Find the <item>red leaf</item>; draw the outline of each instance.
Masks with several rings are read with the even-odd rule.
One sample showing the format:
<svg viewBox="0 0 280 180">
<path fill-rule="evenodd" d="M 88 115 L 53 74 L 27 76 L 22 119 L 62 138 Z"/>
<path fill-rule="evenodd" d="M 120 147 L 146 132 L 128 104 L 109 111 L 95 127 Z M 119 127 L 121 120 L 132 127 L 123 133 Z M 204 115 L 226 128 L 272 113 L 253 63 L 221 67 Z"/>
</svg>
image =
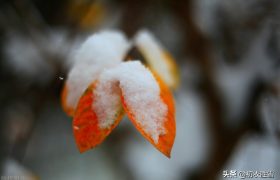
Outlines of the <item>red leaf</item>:
<svg viewBox="0 0 280 180">
<path fill-rule="evenodd" d="M 139 123 L 136 122 L 135 115 L 131 112 L 133 112 L 130 107 L 126 104 L 124 97 L 122 95 L 122 102 L 125 110 L 129 118 L 139 132 L 152 144 L 161 152 L 165 155 L 170 158 L 170 154 L 173 146 L 176 133 L 175 112 L 175 108 L 172 94 L 168 88 L 163 82 L 160 78 L 155 76 L 156 79 L 159 84 L 161 92 L 160 94 L 162 101 L 166 104 L 168 108 L 168 112 L 165 120 L 164 127 L 166 131 L 167 132 L 163 135 L 159 136 L 159 138 L 158 143 L 155 143 L 151 136 L 146 133 L 145 132 Z"/>
<path fill-rule="evenodd" d="M 124 113 L 122 109 L 122 111 L 117 113 L 117 117 L 114 122 L 114 124 L 110 126 L 111 127 L 105 129 L 101 129 L 98 125 L 98 119 L 96 114 L 92 106 L 94 100 L 94 96 L 93 91 L 97 83 L 93 83 L 85 92 L 80 99 L 77 108 L 74 118 L 73 123 L 73 129 L 76 142 L 81 153 L 86 151 L 97 146 L 98 145 L 107 137 L 120 121 L 122 118 Z"/>
</svg>

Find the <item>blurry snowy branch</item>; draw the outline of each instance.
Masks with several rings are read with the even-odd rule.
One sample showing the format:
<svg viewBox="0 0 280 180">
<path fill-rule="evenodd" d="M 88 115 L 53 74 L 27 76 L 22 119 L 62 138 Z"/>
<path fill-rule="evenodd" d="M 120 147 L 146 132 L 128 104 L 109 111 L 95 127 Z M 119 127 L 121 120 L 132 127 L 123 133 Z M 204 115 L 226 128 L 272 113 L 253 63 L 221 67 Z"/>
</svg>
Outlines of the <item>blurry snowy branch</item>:
<svg viewBox="0 0 280 180">
<path fill-rule="evenodd" d="M 207 108 L 208 108 L 207 112 L 209 119 L 209 123 L 214 140 L 214 149 L 211 151 L 208 163 L 203 171 L 198 172 L 196 179 L 209 179 L 211 176 L 215 180 L 217 174 L 227 161 L 236 144 L 244 134 L 253 131 L 261 132 L 261 120 L 259 117 L 259 104 L 264 94 L 273 92 L 274 95 L 280 95 L 276 92 L 280 90 L 278 89 L 275 91 L 273 82 L 257 75 L 252 79 L 251 92 L 246 103 L 243 107 L 245 108 L 244 113 L 239 117 L 237 117 L 242 119 L 233 119 L 234 122 L 242 122 L 235 128 L 230 128 L 226 123 L 224 112 L 226 112 L 225 105 L 222 98 L 221 93 L 216 81 L 216 63 L 212 51 L 211 40 L 204 35 L 198 27 L 193 18 L 193 1 L 182 1 L 182 3 L 175 3 L 175 10 L 184 27 L 189 39 L 186 40 L 186 52 L 189 52 L 190 57 L 197 63 L 200 68 L 202 74 L 201 81 L 198 86 L 202 94 L 206 101 Z M 235 46 L 235 41 L 245 36 L 236 36 L 237 33 L 243 33 L 247 31 L 247 29 L 251 30 L 250 36 L 253 34 L 252 29 L 256 30 L 257 27 L 261 32 L 264 28 L 262 26 L 264 22 L 259 20 L 260 18 L 266 20 L 272 16 L 266 12 L 276 12 L 278 9 L 273 9 L 275 1 L 265 3 L 266 6 L 262 7 L 261 11 L 249 16 L 246 14 L 242 14 L 238 13 L 239 16 L 245 16 L 241 20 L 246 22 L 236 22 L 241 24 L 233 27 L 234 23 L 225 22 L 232 18 L 230 17 L 224 22 L 221 22 L 220 27 L 231 25 L 230 29 L 222 29 L 221 34 L 226 33 L 232 33 L 231 39 L 225 38 L 220 38 L 230 41 L 227 43 L 222 45 L 222 48 L 227 48 L 228 45 L 233 46 L 231 50 L 236 54 L 241 55 L 239 48 L 239 44 L 244 44 L 239 42 Z M 242 57 L 226 57 L 229 59 L 242 59 Z M 230 55 L 233 53 L 227 51 L 225 54 Z M 224 17 L 224 14 L 218 14 Z M 249 2 L 247 6 L 251 6 Z M 246 50 L 246 48 L 242 48 L 242 50 Z M 225 9 L 225 14 L 228 13 Z M 250 38 L 248 42 L 252 41 Z"/>
</svg>

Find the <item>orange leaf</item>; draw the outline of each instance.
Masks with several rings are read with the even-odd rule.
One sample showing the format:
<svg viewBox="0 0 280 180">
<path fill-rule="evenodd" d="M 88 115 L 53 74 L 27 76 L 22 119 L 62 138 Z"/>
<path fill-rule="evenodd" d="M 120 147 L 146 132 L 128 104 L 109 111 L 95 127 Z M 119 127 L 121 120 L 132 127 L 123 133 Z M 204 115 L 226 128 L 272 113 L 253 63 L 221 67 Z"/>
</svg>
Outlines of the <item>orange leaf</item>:
<svg viewBox="0 0 280 180">
<path fill-rule="evenodd" d="M 120 112 L 117 112 L 117 117 L 114 122 L 114 124 L 107 128 L 103 129 L 101 129 L 98 125 L 98 119 L 96 114 L 92 106 L 93 102 L 95 98 L 93 92 L 95 88 L 97 83 L 96 82 L 91 85 L 88 88 L 84 93 L 80 99 L 77 108 L 74 118 L 73 123 L 73 128 L 74 134 L 79 150 L 81 153 L 95 147 L 104 141 L 104 140 L 116 126 L 120 121 L 122 118 L 124 113 L 122 109 Z"/>
<path fill-rule="evenodd" d="M 72 117 L 74 115 L 75 111 L 75 109 L 74 108 L 67 105 L 67 104 L 68 88 L 66 84 L 65 84 L 62 91 L 61 98 L 61 102 L 63 110 L 65 111 L 68 116 Z"/>
<path fill-rule="evenodd" d="M 151 136 L 146 133 L 145 132 L 139 123 L 136 122 L 135 116 L 132 112 L 131 108 L 127 105 L 123 96 L 122 97 L 122 102 L 125 110 L 129 118 L 139 132 L 152 144 L 161 152 L 165 155 L 170 158 L 170 154 L 174 143 L 176 131 L 175 114 L 175 109 L 174 102 L 172 94 L 168 88 L 164 83 L 159 77 L 155 75 L 156 80 L 159 84 L 161 92 L 160 94 L 162 101 L 166 104 L 168 108 L 168 112 L 165 120 L 164 127 L 166 132 L 164 135 L 160 135 L 159 138 L 158 143 L 154 142 Z"/>
</svg>

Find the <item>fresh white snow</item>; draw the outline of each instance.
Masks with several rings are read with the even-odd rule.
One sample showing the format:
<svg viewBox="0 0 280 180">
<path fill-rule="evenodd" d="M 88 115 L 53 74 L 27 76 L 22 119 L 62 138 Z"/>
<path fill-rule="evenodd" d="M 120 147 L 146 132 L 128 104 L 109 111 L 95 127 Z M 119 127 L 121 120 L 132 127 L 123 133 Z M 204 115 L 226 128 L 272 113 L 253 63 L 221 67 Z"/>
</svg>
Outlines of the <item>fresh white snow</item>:
<svg viewBox="0 0 280 180">
<path fill-rule="evenodd" d="M 134 41 L 135 45 L 137 46 L 147 59 L 151 67 L 160 75 L 167 85 L 172 86 L 173 86 L 174 82 L 171 71 L 169 65 L 168 65 L 164 55 L 164 50 L 161 45 L 156 39 L 150 32 L 145 30 L 140 30 L 136 35 Z"/>
<path fill-rule="evenodd" d="M 167 114 L 167 107 L 160 98 L 160 89 L 158 84 L 151 72 L 138 61 L 132 61 L 130 62 L 123 62 L 114 67 L 105 69 L 98 80 L 98 83 L 94 91 L 95 100 L 93 104 L 93 108 L 97 114 L 100 128 L 109 128 L 114 122 L 114 117 L 117 111 L 120 107 L 121 100 L 120 97 L 123 96 L 128 107 L 131 112 L 135 117 L 136 122 L 143 128 L 144 132 L 151 136 L 156 144 L 160 135 L 165 134 L 164 122 Z"/>
<path fill-rule="evenodd" d="M 75 108 L 81 95 L 91 82 L 95 81 L 98 76 L 103 70 L 105 67 L 109 67 L 120 63 L 123 59 L 130 45 L 125 36 L 121 32 L 115 31 L 105 31 L 98 33 L 94 34 L 87 39 L 76 52 L 73 53 L 74 63 L 73 67 L 70 71 L 67 81 L 68 94 L 66 102 L 69 107 Z"/>
</svg>

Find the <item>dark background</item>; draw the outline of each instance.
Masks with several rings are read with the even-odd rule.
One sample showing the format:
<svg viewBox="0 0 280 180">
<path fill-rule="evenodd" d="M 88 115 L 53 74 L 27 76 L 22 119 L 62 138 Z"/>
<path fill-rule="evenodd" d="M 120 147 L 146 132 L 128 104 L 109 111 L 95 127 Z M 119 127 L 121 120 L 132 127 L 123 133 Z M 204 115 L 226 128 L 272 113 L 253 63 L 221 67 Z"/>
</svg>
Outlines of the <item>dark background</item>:
<svg viewBox="0 0 280 180">
<path fill-rule="evenodd" d="M 223 170 L 238 170 L 270 170 L 275 172 L 275 179 L 280 179 L 280 90 L 280 0 L 179 0 L 103 0 L 95 1 L 63 0 L 59 1 L 53 0 L 17 0 L 5 1 L 0 2 L 0 119 L 0 160 L 1 176 L 21 176 L 27 179 L 85 179 L 108 180 L 113 179 L 162 180 L 185 179 L 194 180 L 223 179 Z M 89 35 L 97 31 L 110 28 L 122 30 L 128 37 L 132 37 L 139 30 L 143 28 L 149 29 L 173 55 L 180 70 L 181 80 L 180 88 L 174 92 L 177 106 L 177 135 L 172 154 L 172 158 L 168 159 L 158 152 L 124 119 L 100 147 L 79 155 L 72 135 L 71 118 L 67 117 L 60 107 L 60 92 L 69 68 L 71 52 Z"/>
</svg>

